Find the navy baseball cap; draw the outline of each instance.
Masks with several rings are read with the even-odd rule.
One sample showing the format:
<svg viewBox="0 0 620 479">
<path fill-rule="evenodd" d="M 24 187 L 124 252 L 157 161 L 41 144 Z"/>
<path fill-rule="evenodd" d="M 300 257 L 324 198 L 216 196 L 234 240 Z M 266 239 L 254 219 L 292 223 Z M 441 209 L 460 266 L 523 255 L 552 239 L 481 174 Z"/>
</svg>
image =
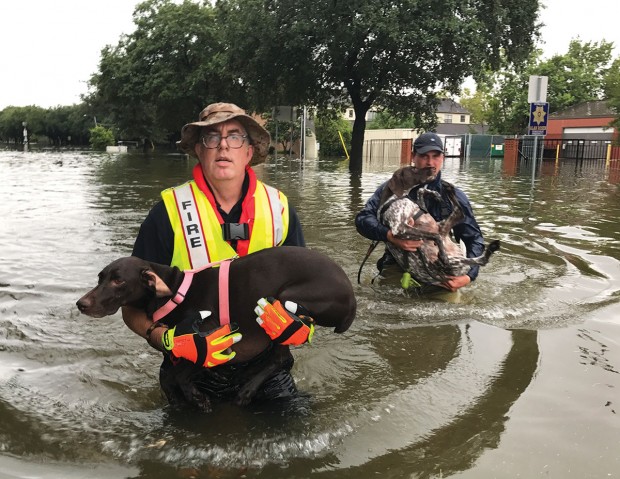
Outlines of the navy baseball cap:
<svg viewBox="0 0 620 479">
<path fill-rule="evenodd" d="M 422 154 L 426 153 L 430 151 L 438 151 L 444 154 L 442 139 L 435 133 L 431 132 L 427 132 L 422 134 L 414 141 L 413 148 L 414 153 Z"/>
</svg>

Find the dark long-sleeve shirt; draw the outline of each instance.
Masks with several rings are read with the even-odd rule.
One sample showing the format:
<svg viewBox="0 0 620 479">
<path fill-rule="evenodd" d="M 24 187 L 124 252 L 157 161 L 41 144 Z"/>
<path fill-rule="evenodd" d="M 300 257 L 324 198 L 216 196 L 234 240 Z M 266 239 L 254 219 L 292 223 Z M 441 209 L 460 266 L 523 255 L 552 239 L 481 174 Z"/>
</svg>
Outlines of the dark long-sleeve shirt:
<svg viewBox="0 0 620 479">
<path fill-rule="evenodd" d="M 464 219 L 458 224 L 453 227 L 452 232 L 457 243 L 462 241 L 466 247 L 466 257 L 475 257 L 481 255 L 484 250 L 484 239 L 474 216 L 469 200 L 463 191 L 455 187 L 456 198 L 464 214 Z M 389 228 L 380 222 L 377 215 L 381 195 L 387 183 L 386 180 L 375 192 L 355 218 L 355 223 L 357 231 L 366 238 L 373 240 L 386 242 Z M 452 206 L 442 186 L 441 179 L 441 172 L 435 179 L 426 185 L 428 189 L 439 192 L 442 197 L 442 201 L 429 197 L 426 202 L 427 210 L 436 221 L 444 220 L 452 211 Z M 478 276 L 479 266 L 473 266 L 468 273 L 472 281 Z M 408 196 L 415 202 L 418 187 L 411 189 Z"/>
</svg>

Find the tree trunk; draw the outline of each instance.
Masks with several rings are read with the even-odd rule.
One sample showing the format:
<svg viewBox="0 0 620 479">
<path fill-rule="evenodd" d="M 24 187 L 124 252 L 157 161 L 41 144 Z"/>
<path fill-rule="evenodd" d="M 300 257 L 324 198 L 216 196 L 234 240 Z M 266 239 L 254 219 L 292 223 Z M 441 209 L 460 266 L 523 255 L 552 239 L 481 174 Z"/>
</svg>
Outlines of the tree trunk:
<svg viewBox="0 0 620 479">
<path fill-rule="evenodd" d="M 352 133 L 352 140 L 350 162 L 349 168 L 351 172 L 362 173 L 363 155 L 363 149 L 365 133 L 366 121 L 365 117 L 372 104 L 373 98 L 369 97 L 364 101 L 362 101 L 359 95 L 359 89 L 350 89 L 352 99 L 355 115 Z"/>
<path fill-rule="evenodd" d="M 351 148 L 351 152 L 349 162 L 349 169 L 351 173 L 362 173 L 363 148 L 366 123 L 365 117 L 372 103 L 371 99 L 363 101 L 360 94 L 360 86 L 358 82 L 351 82 L 346 86 L 353 105 L 355 116 L 352 133 Z"/>
<path fill-rule="evenodd" d="M 362 172 L 363 149 L 366 121 L 365 119 L 366 111 L 357 113 L 359 112 L 355 108 L 355 118 L 352 131 L 351 150 L 349 165 L 349 169 L 351 172 L 360 173 Z"/>
<path fill-rule="evenodd" d="M 143 152 L 146 152 L 150 150 L 154 150 L 155 148 L 154 144 L 150 138 L 144 138 L 143 141 Z"/>
</svg>

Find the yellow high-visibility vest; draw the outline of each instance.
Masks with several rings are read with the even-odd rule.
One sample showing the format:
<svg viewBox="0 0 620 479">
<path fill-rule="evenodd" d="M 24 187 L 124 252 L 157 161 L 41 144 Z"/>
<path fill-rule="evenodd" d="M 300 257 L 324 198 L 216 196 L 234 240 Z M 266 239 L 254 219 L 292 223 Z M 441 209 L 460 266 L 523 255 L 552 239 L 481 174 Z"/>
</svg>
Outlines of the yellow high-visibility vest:
<svg viewBox="0 0 620 479">
<path fill-rule="evenodd" d="M 214 199 L 210 190 L 206 192 L 193 180 L 179 186 L 161 192 L 174 233 L 174 247 L 171 266 L 176 266 L 183 270 L 201 268 L 213 262 L 231 258 L 237 255 L 241 256 L 267 248 L 282 245 L 288 233 L 289 221 L 289 212 L 288 201 L 285 195 L 276 189 L 256 180 L 252 170 L 248 169 L 250 176 L 250 186 L 242 205 L 241 223 L 248 223 L 249 240 L 237 240 L 237 251 L 224 239 L 222 229 L 223 220 L 217 212 Z"/>
</svg>

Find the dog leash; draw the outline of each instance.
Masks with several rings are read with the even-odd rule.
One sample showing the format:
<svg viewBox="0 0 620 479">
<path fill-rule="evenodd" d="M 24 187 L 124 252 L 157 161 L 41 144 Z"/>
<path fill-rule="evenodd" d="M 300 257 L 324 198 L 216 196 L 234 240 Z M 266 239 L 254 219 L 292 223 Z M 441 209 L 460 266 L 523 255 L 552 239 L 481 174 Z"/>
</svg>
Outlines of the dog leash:
<svg viewBox="0 0 620 479">
<path fill-rule="evenodd" d="M 219 315 L 220 327 L 230 323 L 229 304 L 229 272 L 231 263 L 234 258 L 225 261 L 221 263 L 218 278 L 219 289 L 218 287 L 219 295 Z"/>
<path fill-rule="evenodd" d="M 380 242 L 381 241 L 375 240 L 377 241 L 373 241 L 369 247 L 367 252 L 362 262 L 358 271 L 357 280 L 358 284 L 361 284 L 361 272 L 364 265 L 367 260 L 372 252 Z"/>
</svg>

